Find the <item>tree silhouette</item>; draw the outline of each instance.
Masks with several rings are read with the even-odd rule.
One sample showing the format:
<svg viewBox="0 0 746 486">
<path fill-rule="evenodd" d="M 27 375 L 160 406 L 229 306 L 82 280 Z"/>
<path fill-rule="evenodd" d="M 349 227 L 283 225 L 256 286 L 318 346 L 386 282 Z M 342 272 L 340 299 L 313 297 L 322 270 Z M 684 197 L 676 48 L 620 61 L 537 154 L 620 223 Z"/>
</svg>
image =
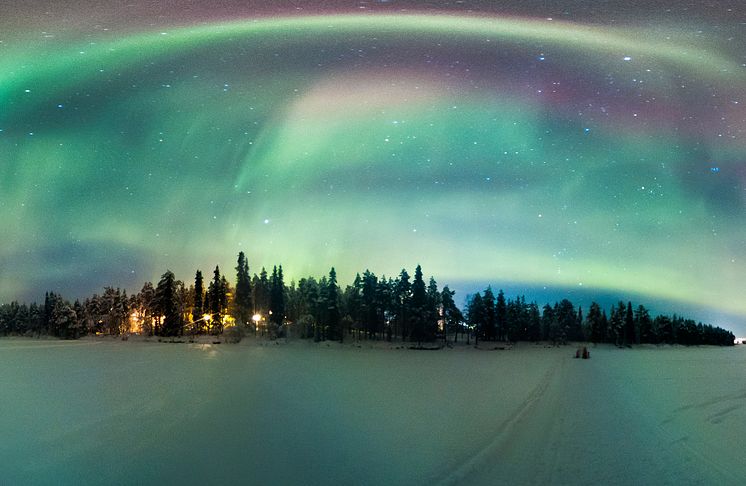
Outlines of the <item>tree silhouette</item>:
<svg viewBox="0 0 746 486">
<path fill-rule="evenodd" d="M 160 328 L 160 335 L 165 336 L 175 336 L 179 334 L 182 325 L 177 307 L 176 298 L 176 282 L 174 274 L 168 269 L 162 276 L 156 288 L 156 307 L 158 311 L 163 318 Z"/>
<path fill-rule="evenodd" d="M 236 269 L 237 273 L 235 290 L 234 303 L 235 312 L 234 317 L 237 323 L 243 326 L 248 325 L 251 321 L 253 310 L 251 279 L 247 260 L 244 253 L 239 251 Z"/>
</svg>

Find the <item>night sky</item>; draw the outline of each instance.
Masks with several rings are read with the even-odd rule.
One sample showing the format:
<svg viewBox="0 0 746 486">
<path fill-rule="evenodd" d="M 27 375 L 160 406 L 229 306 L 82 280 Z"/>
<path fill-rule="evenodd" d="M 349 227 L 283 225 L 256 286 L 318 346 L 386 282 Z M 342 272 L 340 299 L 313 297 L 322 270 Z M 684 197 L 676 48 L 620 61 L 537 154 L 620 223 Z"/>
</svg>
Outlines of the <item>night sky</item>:
<svg viewBox="0 0 746 486">
<path fill-rule="evenodd" d="M 197 267 L 208 273 L 217 263 L 233 277 L 236 252 L 245 250 L 253 273 L 281 262 L 287 279 L 324 275 L 334 264 L 344 285 L 365 268 L 392 276 L 421 262 L 425 272 L 464 295 L 490 284 L 541 302 L 568 297 L 586 307 L 591 299 L 633 299 L 661 312 L 677 312 L 746 334 L 746 13 L 740 2 L 394 2 L 82 2 L 24 1 L 22 5 L 1 0 L 0 17 L 0 301 L 41 299 L 45 290 L 55 290 L 70 298 L 85 297 L 111 284 L 134 291 L 169 268 L 189 284 Z"/>
</svg>

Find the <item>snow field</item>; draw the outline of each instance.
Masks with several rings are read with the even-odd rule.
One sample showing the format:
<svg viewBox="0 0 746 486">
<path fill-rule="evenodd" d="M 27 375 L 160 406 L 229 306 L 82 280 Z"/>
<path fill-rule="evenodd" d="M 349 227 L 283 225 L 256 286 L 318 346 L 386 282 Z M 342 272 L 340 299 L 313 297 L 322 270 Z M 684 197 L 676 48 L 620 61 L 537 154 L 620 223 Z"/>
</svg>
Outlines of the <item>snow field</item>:
<svg viewBox="0 0 746 486">
<path fill-rule="evenodd" d="M 746 481 L 742 447 L 746 423 L 746 347 L 633 349 L 591 348 L 591 360 L 575 360 L 573 347 L 549 348 L 528 344 L 505 350 L 454 349 L 439 351 L 372 349 L 301 342 L 265 346 L 251 341 L 237 346 L 95 341 L 62 342 L 0 341 L 0 458 L 0 483 L 27 484 L 243 483 L 258 484 L 633 484 L 738 484 Z"/>
</svg>

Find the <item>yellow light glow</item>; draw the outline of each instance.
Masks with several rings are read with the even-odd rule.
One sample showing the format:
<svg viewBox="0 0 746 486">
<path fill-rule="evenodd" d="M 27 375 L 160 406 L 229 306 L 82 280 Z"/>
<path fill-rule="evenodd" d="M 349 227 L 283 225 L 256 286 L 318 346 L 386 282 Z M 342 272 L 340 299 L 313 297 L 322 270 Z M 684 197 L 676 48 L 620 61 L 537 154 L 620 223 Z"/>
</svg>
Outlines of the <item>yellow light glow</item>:
<svg viewBox="0 0 746 486">
<path fill-rule="evenodd" d="M 209 314 L 204 314 L 202 318 L 202 319 L 206 321 L 210 321 L 212 318 L 213 317 Z"/>
<path fill-rule="evenodd" d="M 138 334 L 142 332 L 142 324 L 139 313 L 135 310 L 129 317 L 129 332 L 132 333 L 138 333 Z"/>
<path fill-rule="evenodd" d="M 252 322 L 253 320 L 256 324 L 257 323 L 262 320 L 262 315 L 257 313 L 252 316 Z"/>
</svg>

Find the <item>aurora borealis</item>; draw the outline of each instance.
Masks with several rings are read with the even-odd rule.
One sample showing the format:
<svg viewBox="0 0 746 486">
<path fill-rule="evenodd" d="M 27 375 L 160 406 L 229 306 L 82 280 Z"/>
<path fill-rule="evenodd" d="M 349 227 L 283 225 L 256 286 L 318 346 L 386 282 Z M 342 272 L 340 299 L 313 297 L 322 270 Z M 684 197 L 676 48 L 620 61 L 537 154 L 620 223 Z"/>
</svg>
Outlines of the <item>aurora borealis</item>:
<svg viewBox="0 0 746 486">
<path fill-rule="evenodd" d="M 463 294 L 490 283 L 532 297 L 531 289 L 560 298 L 568 292 L 636 299 L 663 311 L 685 309 L 696 318 L 746 333 L 746 46 L 742 6 L 641 12 L 610 3 L 605 11 L 575 9 L 503 11 L 476 2 L 448 5 L 385 2 L 258 9 L 222 2 L 212 10 L 193 2 L 176 2 L 155 15 L 151 4 L 62 10 L 52 3 L 34 2 L 27 11 L 4 5 L 0 31 L 0 219 L 4 225 L 0 257 L 0 301 L 39 299 L 47 289 L 78 298 L 112 284 L 135 291 L 170 267 L 185 282 L 218 263 L 231 274 L 236 252 L 246 251 L 252 270 L 282 262 L 288 279 L 323 274 L 334 264 L 344 284 L 365 267 L 391 276 L 417 265 Z"/>
</svg>

